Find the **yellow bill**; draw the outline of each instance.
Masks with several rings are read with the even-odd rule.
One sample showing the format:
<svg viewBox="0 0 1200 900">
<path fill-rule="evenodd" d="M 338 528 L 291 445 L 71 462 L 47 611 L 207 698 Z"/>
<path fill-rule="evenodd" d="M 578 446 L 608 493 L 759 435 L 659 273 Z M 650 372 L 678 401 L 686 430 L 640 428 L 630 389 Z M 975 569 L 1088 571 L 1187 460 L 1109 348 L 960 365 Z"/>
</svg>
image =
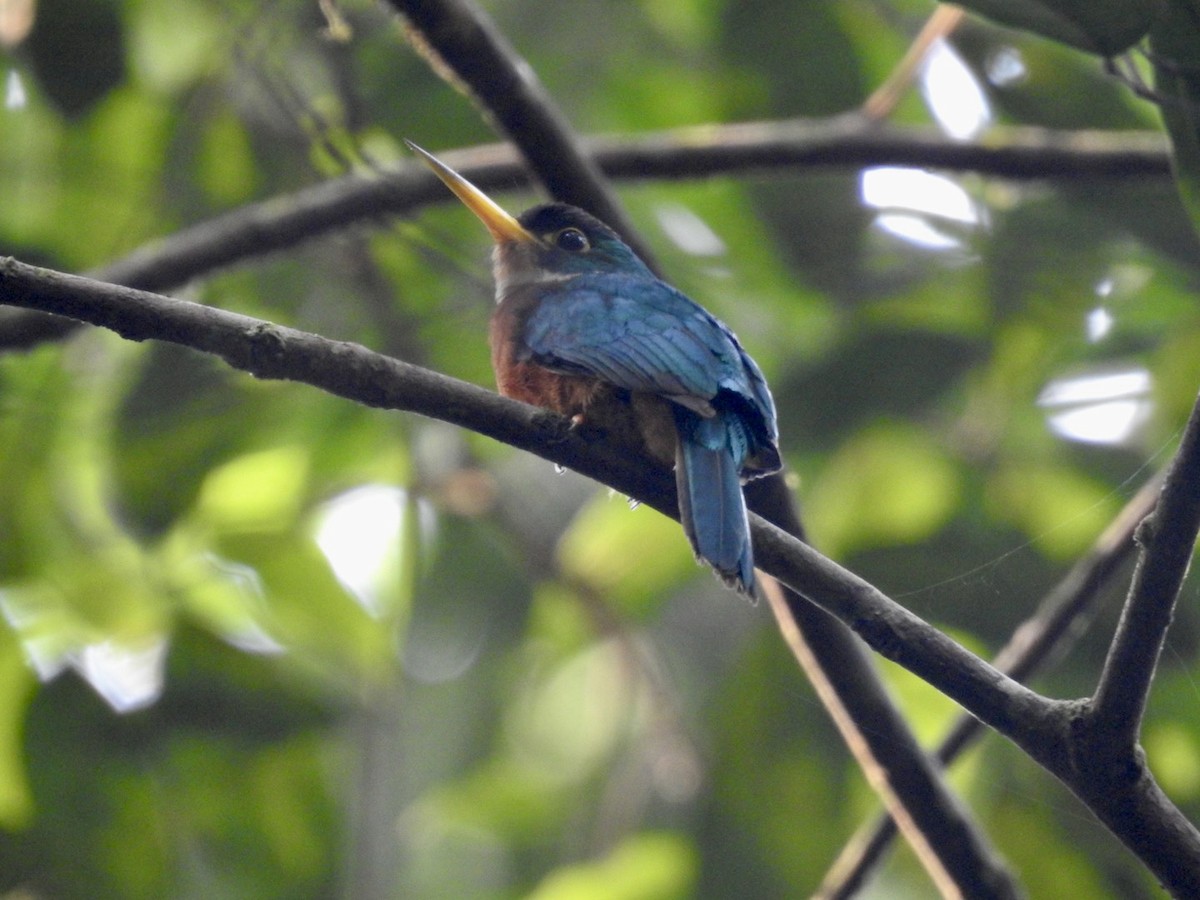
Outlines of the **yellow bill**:
<svg viewBox="0 0 1200 900">
<path fill-rule="evenodd" d="M 474 185 L 426 151 L 406 139 L 405 144 L 422 158 L 440 179 L 484 224 L 497 242 L 510 241 L 531 242 L 537 240 L 517 220 Z"/>
</svg>

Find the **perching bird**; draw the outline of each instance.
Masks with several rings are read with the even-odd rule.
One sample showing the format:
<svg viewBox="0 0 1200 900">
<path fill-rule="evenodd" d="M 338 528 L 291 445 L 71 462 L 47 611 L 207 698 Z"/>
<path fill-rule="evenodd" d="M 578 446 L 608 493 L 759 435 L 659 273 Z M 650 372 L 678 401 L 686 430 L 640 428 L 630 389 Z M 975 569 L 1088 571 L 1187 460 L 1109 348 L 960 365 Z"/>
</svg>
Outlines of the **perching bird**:
<svg viewBox="0 0 1200 900">
<path fill-rule="evenodd" d="M 681 521 L 696 556 L 710 565 L 727 584 L 749 595 L 755 595 L 751 540 L 741 483 L 780 469 L 775 405 L 761 371 L 725 325 L 679 291 L 660 280 L 610 228 L 579 208 L 557 203 L 537 206 L 515 219 L 464 178 L 415 145 L 407 143 L 492 233 L 497 305 L 491 320 L 490 339 L 493 365 L 501 394 L 607 428 L 618 427 L 639 428 L 641 441 L 650 453 L 675 467 Z"/>
</svg>

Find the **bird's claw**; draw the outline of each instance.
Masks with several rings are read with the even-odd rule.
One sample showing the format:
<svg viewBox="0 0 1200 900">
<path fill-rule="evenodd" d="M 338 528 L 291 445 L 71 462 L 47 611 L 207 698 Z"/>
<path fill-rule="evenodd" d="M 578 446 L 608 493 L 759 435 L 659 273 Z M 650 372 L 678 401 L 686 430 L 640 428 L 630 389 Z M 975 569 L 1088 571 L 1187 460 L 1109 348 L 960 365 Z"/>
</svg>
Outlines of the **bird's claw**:
<svg viewBox="0 0 1200 900">
<path fill-rule="evenodd" d="M 593 443 L 603 439 L 606 433 L 604 428 L 589 421 L 582 412 L 571 416 L 569 431 L 589 443 Z"/>
</svg>

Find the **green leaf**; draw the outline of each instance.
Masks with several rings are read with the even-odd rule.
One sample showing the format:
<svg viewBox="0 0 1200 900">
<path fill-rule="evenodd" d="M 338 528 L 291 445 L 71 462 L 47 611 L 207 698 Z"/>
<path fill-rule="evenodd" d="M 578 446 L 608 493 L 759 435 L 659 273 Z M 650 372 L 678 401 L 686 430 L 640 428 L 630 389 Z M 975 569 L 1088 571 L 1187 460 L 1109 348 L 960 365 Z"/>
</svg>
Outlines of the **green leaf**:
<svg viewBox="0 0 1200 900">
<path fill-rule="evenodd" d="M 1010 522 L 1024 532 L 1035 546 L 1050 558 L 1066 559 L 1085 550 L 1116 512 L 1118 497 L 1086 475 L 1068 467 L 1053 463 L 1005 466 L 988 479 L 988 501 L 997 517 Z"/>
<path fill-rule="evenodd" d="M 653 900 L 665 900 L 690 896 L 696 879 L 698 864 L 694 848 L 684 839 L 676 835 L 663 833 L 647 833 L 628 838 L 604 861 L 563 867 L 550 874 L 530 896 L 531 900 Z"/>
<path fill-rule="evenodd" d="M 837 453 L 810 491 L 806 517 L 818 544 L 837 556 L 857 549 L 915 542 L 931 535 L 951 517 L 960 495 L 959 476 L 945 453 L 918 430 L 900 423 L 883 423 L 869 427 L 849 440 Z"/>
<path fill-rule="evenodd" d="M 35 682 L 21 647 L 11 635 L 0 631 L 0 705 L 0 824 L 7 828 L 25 825 L 34 812 L 32 799 L 26 778 L 23 743 L 23 719 Z"/>
<path fill-rule="evenodd" d="M 559 545 L 559 556 L 564 571 L 571 577 L 620 599 L 625 610 L 642 609 L 652 605 L 664 590 L 696 570 L 679 524 L 647 508 L 630 509 L 625 499 L 601 491 L 579 514 Z"/>
<path fill-rule="evenodd" d="M 1160 0 L 1045 0 L 964 0 L 958 5 L 1002 24 L 1032 32 L 1091 53 L 1111 57 L 1124 51 L 1145 36 L 1163 6 Z"/>
<path fill-rule="evenodd" d="M 251 530 L 263 530 L 296 519 L 307 483 L 308 461 L 302 450 L 292 447 L 281 447 L 244 455 L 213 471 L 206 480 L 200 492 L 199 508 L 204 518 L 225 528 Z"/>
<path fill-rule="evenodd" d="M 1200 757 L 1197 753 L 1199 743 L 1196 734 L 1177 722 L 1155 723 L 1147 729 L 1143 741 L 1148 758 L 1158 779 L 1174 798 L 1193 800 L 1200 795 Z"/>
</svg>

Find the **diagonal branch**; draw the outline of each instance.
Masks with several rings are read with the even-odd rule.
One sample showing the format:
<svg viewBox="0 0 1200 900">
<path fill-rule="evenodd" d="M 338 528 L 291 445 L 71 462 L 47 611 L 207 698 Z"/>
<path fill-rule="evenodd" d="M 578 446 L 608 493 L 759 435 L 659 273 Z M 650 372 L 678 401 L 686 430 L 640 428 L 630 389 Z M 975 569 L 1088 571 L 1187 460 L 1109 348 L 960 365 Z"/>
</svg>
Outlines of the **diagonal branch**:
<svg viewBox="0 0 1200 900">
<path fill-rule="evenodd" d="M 859 640 L 836 619 L 773 579 L 765 579 L 764 590 L 786 643 L 801 664 L 860 768 L 890 814 L 889 823 L 903 834 L 942 895 L 974 897 L 1019 897 L 1021 890 L 967 809 L 955 794 L 945 789 L 940 768 L 920 747 L 897 708 L 879 682 Z M 925 797 L 925 803 L 905 803 L 905 798 Z M 835 670 L 838 674 L 836 683 L 828 675 Z"/>
<path fill-rule="evenodd" d="M 614 449 L 603 442 L 590 442 L 570 428 L 569 420 L 545 410 L 503 398 L 486 390 L 368 350 L 357 344 L 333 340 L 228 311 L 28 265 L 11 258 L 0 258 L 0 304 L 37 309 L 107 328 L 132 341 L 162 340 L 219 356 L 232 366 L 261 378 L 301 382 L 372 407 L 411 411 L 464 427 L 579 471 L 674 518 L 678 517 L 672 477 L 663 467 Z M 872 647 L 919 675 L 1004 733 L 1018 734 L 1027 725 L 1040 734 L 1045 728 L 1035 720 L 1049 711 L 1049 702 L 1012 681 L 871 586 L 775 526 L 755 516 L 753 523 L 756 555 L 761 567 L 855 628 Z"/>
<path fill-rule="evenodd" d="M 862 106 L 863 113 L 873 120 L 882 120 L 892 114 L 922 68 L 936 42 L 946 40 L 965 18 L 965 10 L 943 2 L 937 6 L 901 59 L 880 85 L 874 89 Z"/>
<path fill-rule="evenodd" d="M 860 640 L 847 627 L 813 603 L 773 579 L 765 579 L 765 591 L 783 637 L 807 675 L 855 759 L 911 847 L 943 896 L 1014 897 L 1022 895 L 1016 881 L 968 809 L 946 785 L 940 766 L 922 748 L 879 677 Z M 755 512 L 792 534 L 804 536 L 790 496 L 758 481 L 746 486 L 747 501 Z"/>
</svg>

